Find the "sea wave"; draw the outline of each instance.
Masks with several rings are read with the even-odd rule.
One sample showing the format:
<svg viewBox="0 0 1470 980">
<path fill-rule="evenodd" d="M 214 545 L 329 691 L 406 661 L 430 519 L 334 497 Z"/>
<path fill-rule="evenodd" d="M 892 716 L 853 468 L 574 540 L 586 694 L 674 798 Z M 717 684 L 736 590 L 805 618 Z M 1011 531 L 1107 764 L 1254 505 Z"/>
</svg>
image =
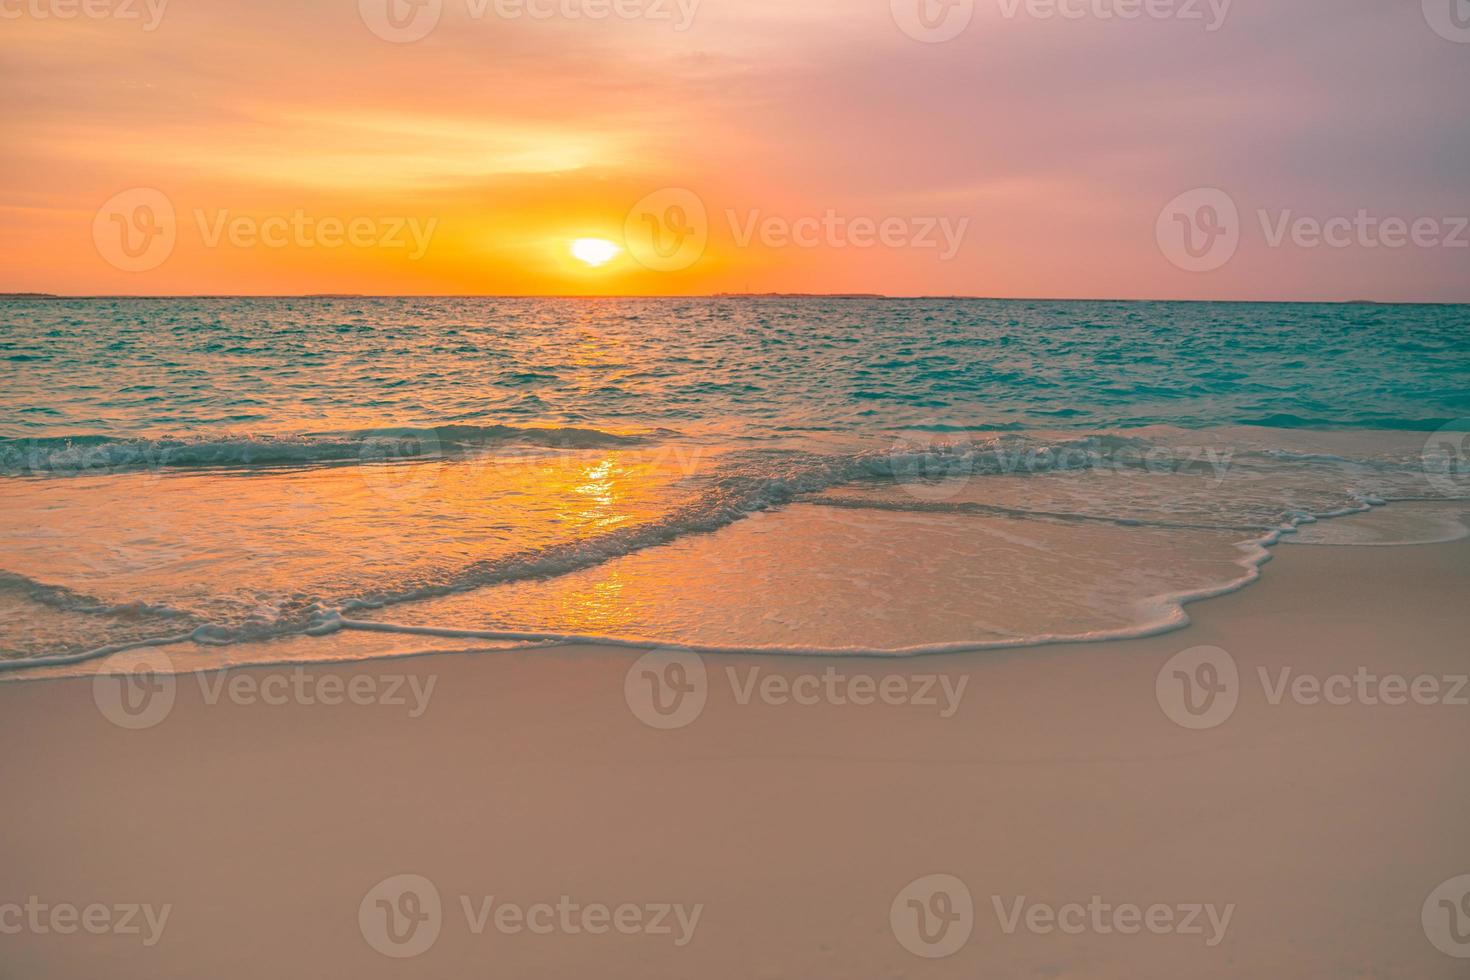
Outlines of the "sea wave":
<svg viewBox="0 0 1470 980">
<path fill-rule="evenodd" d="M 150 439 L 127 439 L 91 434 L 20 439 L 0 439 L 0 476 L 54 476 L 97 475 L 145 470 L 260 467 L 267 466 L 366 464 L 451 458 L 500 447 L 520 445 L 551 449 L 585 449 L 635 446 L 671 434 L 667 429 L 650 433 L 620 434 L 590 428 L 453 425 L 388 427 L 284 436 L 191 436 Z"/>
<path fill-rule="evenodd" d="M 0 594 L 18 594 L 29 600 L 60 611 L 93 615 L 112 616 L 187 618 L 188 614 L 163 606 L 154 605 L 139 601 L 112 603 L 84 594 L 63 586 L 41 582 L 19 573 L 0 570 Z"/>
</svg>

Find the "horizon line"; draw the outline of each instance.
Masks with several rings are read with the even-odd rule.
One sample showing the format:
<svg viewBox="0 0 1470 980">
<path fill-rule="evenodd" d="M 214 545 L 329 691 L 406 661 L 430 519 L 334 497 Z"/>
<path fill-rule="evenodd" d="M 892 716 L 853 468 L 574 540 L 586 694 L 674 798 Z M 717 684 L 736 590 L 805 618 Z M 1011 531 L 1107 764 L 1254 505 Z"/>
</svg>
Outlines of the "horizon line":
<svg viewBox="0 0 1470 980">
<path fill-rule="evenodd" d="M 157 294 L 60 293 L 22 291 L 0 291 L 0 299 L 88 300 L 277 299 L 537 299 L 606 300 L 647 299 L 674 300 L 741 299 L 836 299 L 859 300 L 1096 303 L 1192 303 L 1260 305 L 1470 306 L 1470 300 L 1283 299 L 1265 299 L 1098 297 L 995 296 L 955 294 L 922 294 L 906 295 L 841 292 L 729 292 L 686 294 L 516 294 L 435 293 L 413 294 L 336 293 L 199 293 Z"/>
</svg>

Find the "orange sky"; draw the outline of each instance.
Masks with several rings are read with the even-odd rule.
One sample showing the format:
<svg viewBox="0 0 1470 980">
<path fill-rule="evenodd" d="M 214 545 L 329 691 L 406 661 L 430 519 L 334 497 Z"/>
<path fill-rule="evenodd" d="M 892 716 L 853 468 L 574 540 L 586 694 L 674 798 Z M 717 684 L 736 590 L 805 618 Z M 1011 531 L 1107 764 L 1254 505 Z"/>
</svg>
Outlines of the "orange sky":
<svg viewBox="0 0 1470 980">
<path fill-rule="evenodd" d="M 1470 91 L 1470 46 L 1436 35 L 1415 3 L 1391 7 L 1366 0 L 1263 0 L 1231 10 L 1214 31 L 1197 21 L 1007 16 L 998 0 L 982 0 L 958 37 L 927 44 L 900 29 L 896 0 L 623 0 L 639 17 L 511 16 L 517 2 L 613 4 L 614 0 L 435 0 L 398 14 L 435 13 L 431 31 L 409 44 L 382 38 L 384 1 L 131 0 L 127 16 L 57 17 L 69 0 L 0 0 L 6 179 L 0 194 L 0 290 L 81 293 L 681 294 L 754 290 L 1071 297 L 1470 300 L 1470 249 L 1453 245 L 1453 217 L 1470 213 L 1470 122 L 1453 94 Z M 1195 273 L 1178 267 L 1159 237 L 1161 208 L 1183 191 L 1222 188 L 1239 208 L 1239 247 L 1222 267 Z M 1386 249 L 1357 237 L 1344 248 L 1270 242 L 1269 227 L 1282 216 L 1323 220 L 1367 211 L 1370 219 L 1436 220 L 1436 243 Z M 606 238 L 621 251 L 597 268 L 571 257 L 572 240 Z"/>
</svg>

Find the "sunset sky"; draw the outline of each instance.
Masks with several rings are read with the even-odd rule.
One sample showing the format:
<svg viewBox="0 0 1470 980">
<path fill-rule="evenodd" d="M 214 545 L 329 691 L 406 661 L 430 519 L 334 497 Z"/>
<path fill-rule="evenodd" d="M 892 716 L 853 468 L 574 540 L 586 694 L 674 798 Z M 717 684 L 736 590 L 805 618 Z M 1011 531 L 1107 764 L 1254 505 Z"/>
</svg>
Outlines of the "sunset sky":
<svg viewBox="0 0 1470 980">
<path fill-rule="evenodd" d="M 68 0 L 2 0 L 0 72 L 6 94 L 0 290 L 93 294 L 693 294 L 726 291 L 880 292 L 898 295 L 1470 301 L 1470 234 L 1453 219 L 1470 213 L 1470 37 L 1435 28 L 1419 0 L 1237 0 L 1224 11 L 1201 0 L 1197 18 L 1105 19 L 1094 13 L 1118 4 L 1092 0 L 1079 18 L 1046 17 L 1005 0 L 977 0 L 970 23 L 952 40 L 916 39 L 903 29 L 897 0 L 701 0 L 621 0 L 649 17 L 515 17 L 469 0 L 431 0 L 385 21 L 372 0 L 129 3 L 138 16 L 58 18 Z M 1162 208 L 1196 187 L 1222 190 L 1239 209 L 1239 251 L 1210 272 L 1182 269 L 1159 243 Z M 1434 223 L 1421 242 L 1390 248 L 1356 230 L 1343 247 L 1270 238 L 1283 221 L 1360 216 Z M 99 243 L 160 197 L 174 210 L 171 251 L 129 272 Z M 652 260 L 632 237 L 679 216 L 704 249 Z M 386 39 L 373 30 L 430 12 L 438 21 L 417 41 Z M 823 216 L 799 245 L 779 230 Z"/>
</svg>

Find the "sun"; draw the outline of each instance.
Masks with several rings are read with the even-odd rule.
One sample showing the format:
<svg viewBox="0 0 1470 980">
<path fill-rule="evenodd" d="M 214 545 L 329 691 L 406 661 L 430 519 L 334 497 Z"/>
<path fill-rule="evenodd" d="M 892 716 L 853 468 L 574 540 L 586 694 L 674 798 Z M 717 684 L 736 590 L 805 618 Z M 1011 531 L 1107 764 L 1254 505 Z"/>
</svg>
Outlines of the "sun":
<svg viewBox="0 0 1470 980">
<path fill-rule="evenodd" d="M 571 253 L 574 257 L 592 267 L 599 267 L 612 260 L 622 251 L 620 247 L 608 240 L 599 238 L 578 238 L 571 243 Z"/>
</svg>

